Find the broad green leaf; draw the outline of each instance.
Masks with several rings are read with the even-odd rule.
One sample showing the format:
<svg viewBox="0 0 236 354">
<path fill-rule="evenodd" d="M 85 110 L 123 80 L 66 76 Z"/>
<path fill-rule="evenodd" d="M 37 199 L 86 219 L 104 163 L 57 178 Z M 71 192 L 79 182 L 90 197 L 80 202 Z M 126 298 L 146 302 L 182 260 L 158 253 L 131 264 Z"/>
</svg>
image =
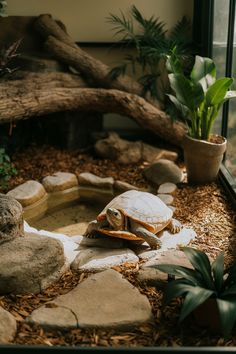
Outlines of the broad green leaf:
<svg viewBox="0 0 236 354">
<path fill-rule="evenodd" d="M 213 263 L 211 265 L 214 277 L 216 289 L 217 289 L 218 293 L 221 291 L 223 283 L 224 269 L 224 252 L 221 252 L 217 257 Z"/>
<path fill-rule="evenodd" d="M 200 106 L 200 104 L 204 101 L 205 97 L 203 89 L 201 84 L 200 83 L 196 83 L 192 85 L 193 95 L 194 102 L 195 106 L 195 108 Z"/>
<path fill-rule="evenodd" d="M 196 82 L 200 83 L 204 91 L 205 92 L 209 86 L 210 86 L 215 82 L 216 74 L 216 68 L 214 63 L 212 59 L 198 56 L 196 56 L 195 59 L 195 63 L 194 65 L 190 76 L 192 81 L 196 83 Z"/>
<path fill-rule="evenodd" d="M 187 119 L 189 113 L 189 109 L 184 105 L 178 101 L 178 99 L 174 96 L 170 94 L 167 94 L 167 95 L 172 102 L 175 106 L 180 112 L 183 118 Z"/>
<path fill-rule="evenodd" d="M 233 83 L 233 79 L 231 78 L 220 78 L 211 86 L 209 88 L 206 93 L 206 104 L 207 106 L 211 106 L 218 105 L 224 102 L 225 98 L 226 95 L 229 88 L 232 84 Z"/>
<path fill-rule="evenodd" d="M 169 73 L 179 74 L 183 74 L 182 64 L 181 63 L 178 57 L 175 52 L 176 51 L 175 48 L 174 48 L 171 55 L 167 57 L 166 63 L 166 67 Z"/>
<path fill-rule="evenodd" d="M 204 283 L 205 288 L 214 290 L 214 285 L 211 273 L 211 265 L 209 260 L 207 256 L 204 252 L 188 247 L 183 247 L 183 250 L 185 254 L 195 269 L 199 271 L 199 272 L 202 276 Z"/>
<path fill-rule="evenodd" d="M 217 303 L 219 310 L 221 322 L 222 330 L 225 339 L 229 339 L 231 332 L 236 320 L 236 298 L 229 300 L 217 299 Z"/>
<path fill-rule="evenodd" d="M 168 75 L 169 79 L 171 88 L 173 89 L 176 95 L 176 97 L 180 102 L 180 103 L 184 105 L 190 110 L 194 110 L 195 106 L 194 99 L 194 95 L 191 83 L 190 82 L 184 75 L 180 74 L 170 74 Z"/>
<path fill-rule="evenodd" d="M 209 298 L 215 293 L 213 292 L 215 291 L 206 289 L 199 287 L 196 286 L 191 289 L 187 294 L 184 301 L 181 311 L 180 315 L 179 322 L 183 321 L 190 313 Z"/>
</svg>

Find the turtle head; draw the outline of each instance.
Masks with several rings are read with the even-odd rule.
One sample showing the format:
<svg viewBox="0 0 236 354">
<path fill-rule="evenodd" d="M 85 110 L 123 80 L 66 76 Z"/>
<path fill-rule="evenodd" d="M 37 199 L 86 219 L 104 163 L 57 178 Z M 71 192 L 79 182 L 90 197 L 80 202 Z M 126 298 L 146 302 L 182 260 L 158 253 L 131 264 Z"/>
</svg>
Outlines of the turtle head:
<svg viewBox="0 0 236 354">
<path fill-rule="evenodd" d="M 114 230 L 120 230 L 124 229 L 124 215 L 118 210 L 114 208 L 108 208 L 106 211 L 107 220 Z"/>
</svg>

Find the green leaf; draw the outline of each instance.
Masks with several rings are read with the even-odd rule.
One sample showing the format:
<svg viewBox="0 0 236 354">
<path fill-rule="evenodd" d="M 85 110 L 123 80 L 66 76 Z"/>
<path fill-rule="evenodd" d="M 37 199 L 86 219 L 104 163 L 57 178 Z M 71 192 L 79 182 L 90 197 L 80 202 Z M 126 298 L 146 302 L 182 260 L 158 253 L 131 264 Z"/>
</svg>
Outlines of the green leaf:
<svg viewBox="0 0 236 354">
<path fill-rule="evenodd" d="M 182 322 L 190 313 L 215 293 L 213 292 L 215 291 L 206 289 L 196 286 L 191 289 L 186 296 L 182 307 L 180 315 L 179 322 Z"/>
<path fill-rule="evenodd" d="M 231 91 L 227 91 L 226 95 L 225 96 L 225 100 L 232 99 L 230 98 L 235 98 L 236 96 L 236 91 L 232 90 Z"/>
<path fill-rule="evenodd" d="M 214 286 L 213 279 L 211 273 L 211 265 L 209 259 L 205 253 L 199 250 L 197 250 L 193 248 L 187 247 L 183 247 L 183 250 L 185 254 L 195 269 L 199 271 L 199 272 L 202 276 L 204 283 L 205 288 L 209 289 L 214 290 Z"/>
<path fill-rule="evenodd" d="M 225 97 L 229 88 L 232 84 L 233 83 L 233 79 L 231 78 L 220 78 L 211 86 L 209 88 L 206 93 L 206 104 L 207 106 L 211 106 L 218 105 L 223 103 L 225 99 Z"/>
<path fill-rule="evenodd" d="M 180 112 L 182 117 L 186 119 L 187 119 L 189 113 L 189 109 L 184 105 L 178 101 L 176 97 L 170 94 L 167 94 L 167 95 L 171 101 Z"/>
<path fill-rule="evenodd" d="M 225 339 L 229 339 L 231 332 L 236 320 L 236 298 L 235 298 L 231 300 L 229 300 L 217 299 L 217 303 L 219 310 L 221 322 L 222 330 Z"/>
<path fill-rule="evenodd" d="M 167 304 L 171 302 L 173 298 L 178 297 L 184 295 L 193 289 L 195 286 L 187 284 L 186 283 L 184 279 L 176 279 L 178 280 L 174 280 L 168 283 L 165 290 L 163 300 L 164 300 L 164 304 Z"/>
<path fill-rule="evenodd" d="M 204 91 L 205 92 L 209 86 L 210 86 L 215 82 L 216 74 L 216 68 L 214 63 L 212 59 L 199 56 L 196 56 L 194 65 L 190 75 L 192 81 L 196 83 L 197 82 L 201 84 Z"/>
<path fill-rule="evenodd" d="M 211 265 L 214 277 L 216 289 L 217 289 L 218 293 L 221 291 L 223 284 L 224 278 L 223 280 L 224 272 L 224 252 L 221 252 L 217 257 L 213 263 Z"/>
<path fill-rule="evenodd" d="M 157 264 L 159 265 L 155 265 L 151 266 L 151 267 L 159 270 L 165 273 L 175 276 L 182 277 L 189 282 L 190 282 L 190 285 L 201 285 L 201 277 L 198 272 L 192 269 L 178 265 L 168 264 Z"/>
<path fill-rule="evenodd" d="M 170 74 L 168 75 L 171 87 L 174 91 L 176 95 L 176 97 L 180 102 L 180 103 L 184 105 L 190 110 L 194 110 L 195 106 L 194 101 L 194 97 L 191 84 L 190 82 L 184 75 L 180 74 Z"/>
</svg>

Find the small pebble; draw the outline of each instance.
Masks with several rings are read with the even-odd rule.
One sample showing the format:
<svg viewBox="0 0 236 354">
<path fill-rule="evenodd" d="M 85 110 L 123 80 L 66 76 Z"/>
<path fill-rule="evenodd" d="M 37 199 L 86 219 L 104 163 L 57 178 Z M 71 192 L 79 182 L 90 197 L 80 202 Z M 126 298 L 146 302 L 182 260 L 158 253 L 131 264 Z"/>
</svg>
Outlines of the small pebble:
<svg viewBox="0 0 236 354">
<path fill-rule="evenodd" d="M 167 205 L 171 205 L 173 203 L 174 199 L 172 195 L 166 194 L 157 194 L 158 197 Z"/>
<path fill-rule="evenodd" d="M 176 184 L 170 182 L 166 182 L 166 183 L 161 184 L 158 189 L 157 192 L 159 194 L 172 194 L 176 191 L 177 187 Z"/>
</svg>

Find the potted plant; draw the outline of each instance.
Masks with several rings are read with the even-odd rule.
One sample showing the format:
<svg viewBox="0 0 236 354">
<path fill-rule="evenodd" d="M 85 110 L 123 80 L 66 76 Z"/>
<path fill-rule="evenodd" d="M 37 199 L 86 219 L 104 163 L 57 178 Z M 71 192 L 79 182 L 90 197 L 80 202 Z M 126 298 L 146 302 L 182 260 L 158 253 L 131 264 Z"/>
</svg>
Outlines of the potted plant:
<svg viewBox="0 0 236 354">
<path fill-rule="evenodd" d="M 200 325 L 205 324 L 215 331 L 218 319 L 219 330 L 223 333 L 225 340 L 229 337 L 236 320 L 236 262 L 226 270 L 224 267 L 224 259 L 223 252 L 219 254 L 215 261 L 211 264 L 208 257 L 204 252 L 188 247 L 182 249 L 194 268 L 192 269 L 178 265 L 168 264 L 154 265 L 153 267 L 172 276 L 179 277 L 169 282 L 165 288 L 164 297 L 164 304 L 169 304 L 174 297 L 185 296 L 179 319 L 181 323 L 189 314 L 193 312 L 197 321 Z M 211 314 L 209 310 L 213 310 Z"/>
<path fill-rule="evenodd" d="M 211 182 L 215 180 L 226 148 L 226 139 L 221 136 L 212 134 L 212 129 L 215 121 L 224 102 L 231 98 L 236 97 L 236 91 L 228 91 L 233 82 L 232 78 L 223 77 L 216 79 L 216 67 L 214 61 L 209 58 L 198 56 L 195 57 L 195 62 L 190 75 L 186 75 L 183 70 L 183 66 L 173 51 L 168 58 L 167 63 L 168 75 L 171 88 L 175 94 L 168 94 L 171 101 L 181 114 L 187 124 L 188 132 L 183 141 L 184 156 L 189 184 L 190 183 L 202 184 Z"/>
</svg>

